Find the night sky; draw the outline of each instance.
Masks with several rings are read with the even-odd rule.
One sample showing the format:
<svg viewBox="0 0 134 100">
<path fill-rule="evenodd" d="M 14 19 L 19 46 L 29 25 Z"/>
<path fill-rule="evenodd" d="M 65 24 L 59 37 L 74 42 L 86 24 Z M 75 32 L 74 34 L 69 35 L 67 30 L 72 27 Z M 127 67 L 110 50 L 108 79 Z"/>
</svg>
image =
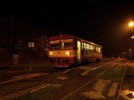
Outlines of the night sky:
<svg viewBox="0 0 134 100">
<path fill-rule="evenodd" d="M 98 44 L 103 46 L 103 52 L 104 56 L 119 56 L 121 52 L 122 52 L 131 48 L 134 49 L 134 40 L 130 39 L 131 29 L 128 25 L 129 21 L 133 19 L 134 19 L 134 3 L 133 1 L 123 0 L 116 1 L 110 0 L 88 0 L 88 2 L 84 1 L 70 2 L 64 1 L 60 2 L 56 1 L 44 2 L 38 2 L 26 3 L 22 4 L 21 2 L 13 5 L 9 3 L 9 5 L 4 5 L 0 7 L 0 16 L 8 17 L 13 16 L 29 23 L 38 27 L 40 27 L 47 26 L 50 31 L 49 33 L 45 33 L 49 36 L 60 34 L 68 34 L 76 36 Z"/>
</svg>

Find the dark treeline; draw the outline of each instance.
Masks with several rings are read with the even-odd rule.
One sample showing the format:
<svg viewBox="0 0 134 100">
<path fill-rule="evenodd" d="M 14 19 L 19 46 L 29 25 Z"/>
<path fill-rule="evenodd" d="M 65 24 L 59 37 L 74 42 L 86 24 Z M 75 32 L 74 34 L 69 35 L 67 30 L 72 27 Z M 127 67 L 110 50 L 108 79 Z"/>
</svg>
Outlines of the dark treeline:
<svg viewBox="0 0 134 100">
<path fill-rule="evenodd" d="M 35 43 L 35 47 L 33 51 L 35 56 L 37 57 L 37 55 L 44 51 L 45 47 L 46 49 L 46 42 L 48 33 L 49 35 L 49 31 L 48 27 L 41 25 L 36 25 L 18 17 L 14 16 L 0 16 L 0 48 L 4 48 L 8 53 L 11 59 L 14 53 L 20 53 L 20 51 L 23 57 L 25 55 L 23 54 L 28 54 L 28 49 L 29 51 L 28 44 L 29 42 L 33 42 Z"/>
</svg>

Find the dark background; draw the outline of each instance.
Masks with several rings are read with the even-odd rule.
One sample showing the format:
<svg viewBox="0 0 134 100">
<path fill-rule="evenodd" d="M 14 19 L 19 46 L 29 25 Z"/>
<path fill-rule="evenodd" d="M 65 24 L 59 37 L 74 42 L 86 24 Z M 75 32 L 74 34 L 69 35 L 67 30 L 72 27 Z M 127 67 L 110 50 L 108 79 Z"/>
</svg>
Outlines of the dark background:
<svg viewBox="0 0 134 100">
<path fill-rule="evenodd" d="M 0 40 L 1 42 L 10 41 L 10 42 L 17 39 L 21 39 L 23 38 L 28 39 L 26 38 L 29 34 L 31 35 L 36 33 L 40 35 L 45 34 L 49 37 L 53 35 L 62 34 L 70 34 L 87 40 L 102 45 L 103 49 L 103 55 L 106 56 L 112 57 L 113 56 L 120 56 L 121 53 L 131 48 L 134 49 L 134 40 L 131 39 L 130 36 L 132 33 L 132 28 L 128 27 L 128 25 L 129 21 L 134 19 L 134 1 L 122 0 L 115 1 L 111 0 L 91 0 L 89 1 L 79 1 L 75 2 L 69 1 L 49 1 L 38 2 L 40 1 L 30 2 L 11 2 L 1 3 L 0 8 Z"/>
</svg>

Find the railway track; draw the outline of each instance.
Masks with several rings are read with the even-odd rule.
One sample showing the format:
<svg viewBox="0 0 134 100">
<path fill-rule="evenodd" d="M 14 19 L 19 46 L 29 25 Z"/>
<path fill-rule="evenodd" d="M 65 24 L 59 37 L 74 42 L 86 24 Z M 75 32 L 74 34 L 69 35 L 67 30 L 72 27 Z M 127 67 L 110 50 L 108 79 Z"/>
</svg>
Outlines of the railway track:
<svg viewBox="0 0 134 100">
<path fill-rule="evenodd" d="M 76 94 L 80 92 L 78 91 L 80 91 L 84 88 L 90 85 L 91 83 L 91 87 L 93 83 L 94 85 L 94 82 L 100 79 L 101 79 L 102 76 L 105 76 L 105 74 L 112 70 L 119 65 L 117 64 L 116 64 L 112 66 L 98 75 L 96 77 L 89 81 L 85 84 L 73 91 L 67 95 L 62 98 L 61 100 L 73 100 L 75 96 L 75 98 L 77 98 L 79 100 L 87 100 L 86 97 L 85 99 L 83 98 L 84 99 L 79 99 L 78 95 Z M 111 100 L 119 100 L 120 89 L 121 89 L 122 84 L 124 76 L 124 71 L 125 73 L 126 64 L 123 68 L 123 73 L 121 78 L 121 82 L 118 83 L 120 83 L 118 87 L 119 87 L 118 92 L 117 90 L 117 94 L 114 99 Z M 109 95 L 110 96 L 114 96 L 113 90 L 115 93 L 115 88 L 117 88 L 117 85 L 115 81 L 111 86 L 111 87 L 107 95 L 108 96 Z M 96 97 L 95 99 L 94 94 L 90 95 L 91 94 L 91 91 L 90 90 L 87 91 L 90 91 L 90 92 L 87 92 L 86 96 L 87 94 L 87 98 L 88 97 L 90 98 L 88 100 L 98 99 L 100 100 L 100 99 L 106 100 L 104 99 L 108 100 L 110 99 L 106 98 L 103 97 L 99 99 L 100 98 Z M 98 93 L 95 95 L 99 95 L 99 91 Z M 98 90 L 93 90 L 96 91 Z M 103 79 L 102 81 L 104 81 Z M 108 82 L 107 80 L 106 82 Z M 74 97 L 72 97 L 73 95 Z"/>
<path fill-rule="evenodd" d="M 122 76 L 119 88 L 119 90 L 117 95 L 117 99 L 115 100 L 119 100 L 119 98 L 122 86 L 124 79 L 126 67 L 126 63 L 125 66 L 124 65 Z"/>
<path fill-rule="evenodd" d="M 124 76 L 120 89 L 120 94 L 118 96 L 118 100 L 133 100 L 134 98 L 134 83 L 133 85 L 134 81 L 133 79 L 134 73 L 133 74 L 134 70 L 133 64 L 134 66 L 133 62 L 127 62 L 126 67 L 124 71 L 125 73 L 124 72 Z"/>
</svg>

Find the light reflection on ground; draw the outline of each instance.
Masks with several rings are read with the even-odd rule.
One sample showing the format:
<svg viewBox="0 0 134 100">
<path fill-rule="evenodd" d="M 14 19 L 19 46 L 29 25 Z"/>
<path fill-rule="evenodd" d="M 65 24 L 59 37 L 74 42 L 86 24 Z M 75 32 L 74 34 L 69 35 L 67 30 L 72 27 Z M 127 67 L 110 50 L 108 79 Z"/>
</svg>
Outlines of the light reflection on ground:
<svg viewBox="0 0 134 100">
<path fill-rule="evenodd" d="M 102 93 L 105 89 L 107 84 L 111 83 L 110 82 L 110 80 L 108 80 L 98 79 L 97 82 L 91 91 L 81 93 L 81 94 L 86 96 L 87 97 L 91 99 L 91 98 L 94 99 L 104 99 L 105 97 Z"/>
<path fill-rule="evenodd" d="M 121 91 L 121 96 L 122 96 L 128 100 L 134 100 L 134 91 L 133 90 L 123 90 L 123 91 Z M 131 95 L 130 95 L 131 94 Z M 128 95 L 129 95 L 129 96 Z M 129 96 L 130 96 L 130 97 Z"/>
</svg>

